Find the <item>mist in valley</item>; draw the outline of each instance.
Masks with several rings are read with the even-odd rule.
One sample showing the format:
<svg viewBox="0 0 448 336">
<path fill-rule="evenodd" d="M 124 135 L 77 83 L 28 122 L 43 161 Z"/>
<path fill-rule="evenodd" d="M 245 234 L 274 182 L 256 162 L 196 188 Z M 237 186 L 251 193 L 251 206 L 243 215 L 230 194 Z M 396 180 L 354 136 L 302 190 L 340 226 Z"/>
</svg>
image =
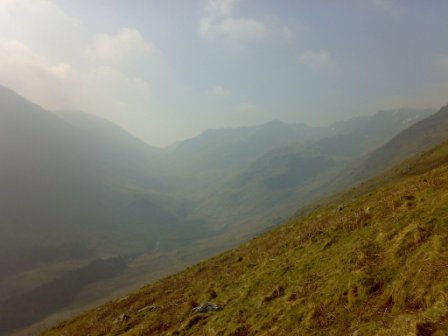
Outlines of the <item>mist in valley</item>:
<svg viewBox="0 0 448 336">
<path fill-rule="evenodd" d="M 0 335 L 32 335 L 67 317 L 108 300 L 117 300 L 128 292 L 245 242 L 276 226 L 313 201 L 362 182 L 409 155 L 434 145 L 444 137 L 445 119 L 435 112 L 446 102 L 448 46 L 444 41 L 448 28 L 443 19 L 448 7 L 440 2 L 368 1 L 361 3 L 345 0 L 332 5 L 308 1 L 278 4 L 267 1 L 231 0 L 148 2 L 88 2 L 12 0 L 0 4 Z M 434 130 L 432 135 L 422 136 L 421 127 Z"/>
</svg>

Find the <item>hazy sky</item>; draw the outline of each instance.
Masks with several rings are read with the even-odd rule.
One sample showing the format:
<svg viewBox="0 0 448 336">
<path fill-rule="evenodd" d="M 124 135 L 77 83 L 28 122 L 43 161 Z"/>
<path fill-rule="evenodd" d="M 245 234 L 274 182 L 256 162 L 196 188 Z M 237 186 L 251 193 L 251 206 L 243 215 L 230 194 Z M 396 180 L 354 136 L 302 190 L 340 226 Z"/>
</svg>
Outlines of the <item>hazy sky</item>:
<svg viewBox="0 0 448 336">
<path fill-rule="evenodd" d="M 159 146 L 195 135 L 208 128 L 259 124 L 273 119 L 322 125 L 351 116 L 372 113 L 381 109 L 404 107 L 439 107 L 448 102 L 448 1 L 444 0 L 274 0 L 0 0 L 0 84 L 7 86 L 48 109 L 79 109 L 102 116 L 114 121 L 150 144 Z"/>
</svg>

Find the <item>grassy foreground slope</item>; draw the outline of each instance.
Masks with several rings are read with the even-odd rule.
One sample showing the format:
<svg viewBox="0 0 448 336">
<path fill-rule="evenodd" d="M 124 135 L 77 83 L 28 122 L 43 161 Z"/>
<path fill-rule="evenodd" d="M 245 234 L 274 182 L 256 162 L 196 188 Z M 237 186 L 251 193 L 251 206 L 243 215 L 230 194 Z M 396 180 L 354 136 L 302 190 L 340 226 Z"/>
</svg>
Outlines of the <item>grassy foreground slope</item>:
<svg viewBox="0 0 448 336">
<path fill-rule="evenodd" d="M 49 331 L 45 335 L 355 335 L 448 335 L 448 141 L 428 152 L 415 157 L 396 167 L 379 180 L 374 181 L 375 189 L 363 187 L 345 193 L 337 199 L 302 218 L 295 218 L 274 230 L 248 242 L 237 248 L 145 287 L 138 292 L 88 312 Z M 192 307 L 205 302 L 217 303 L 223 310 L 204 313 L 192 313 Z"/>
</svg>

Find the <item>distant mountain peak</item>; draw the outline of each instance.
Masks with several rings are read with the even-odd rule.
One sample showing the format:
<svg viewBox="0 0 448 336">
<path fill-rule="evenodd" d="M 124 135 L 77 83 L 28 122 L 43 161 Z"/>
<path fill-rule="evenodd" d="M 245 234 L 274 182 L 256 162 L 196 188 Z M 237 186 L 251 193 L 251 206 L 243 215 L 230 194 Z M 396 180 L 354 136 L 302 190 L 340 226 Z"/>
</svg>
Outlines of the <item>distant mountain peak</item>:
<svg viewBox="0 0 448 336">
<path fill-rule="evenodd" d="M 278 119 L 274 119 L 266 123 L 266 125 L 286 125 L 286 123 Z"/>
</svg>

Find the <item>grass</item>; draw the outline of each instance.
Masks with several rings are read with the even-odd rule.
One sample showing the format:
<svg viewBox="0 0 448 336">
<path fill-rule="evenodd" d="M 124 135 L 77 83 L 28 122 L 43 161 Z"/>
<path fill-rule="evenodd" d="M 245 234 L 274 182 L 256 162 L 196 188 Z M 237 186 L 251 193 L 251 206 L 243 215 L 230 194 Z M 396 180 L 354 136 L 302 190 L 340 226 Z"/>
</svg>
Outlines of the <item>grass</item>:
<svg viewBox="0 0 448 336">
<path fill-rule="evenodd" d="M 300 217 L 292 218 L 283 225 L 234 249 L 149 285 L 120 300 L 116 300 L 48 330 L 44 335 L 304 335 L 448 335 L 448 157 L 448 143 L 444 143 L 426 154 L 417 156 L 389 171 L 385 175 L 328 200 L 314 211 Z M 191 309 L 199 303 L 212 302 L 222 306 L 223 310 L 202 314 L 192 314 Z"/>
</svg>

